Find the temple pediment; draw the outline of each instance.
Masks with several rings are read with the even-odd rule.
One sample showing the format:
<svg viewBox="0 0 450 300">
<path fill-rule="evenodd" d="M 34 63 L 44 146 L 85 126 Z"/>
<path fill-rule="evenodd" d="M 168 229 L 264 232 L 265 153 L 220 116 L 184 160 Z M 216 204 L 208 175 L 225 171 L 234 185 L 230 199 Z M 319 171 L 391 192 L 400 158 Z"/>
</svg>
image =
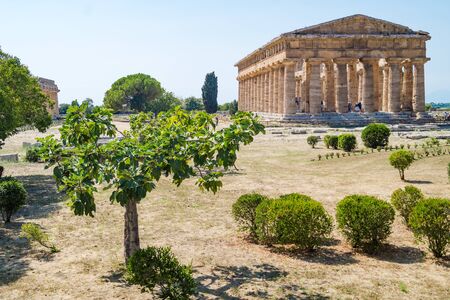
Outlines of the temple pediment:
<svg viewBox="0 0 450 300">
<path fill-rule="evenodd" d="M 383 35 L 414 34 L 428 34 L 425 32 L 412 30 L 408 27 L 383 20 L 364 15 L 358 14 L 323 23 L 299 29 L 284 34 L 281 36 L 292 35 L 301 35 L 318 34 L 322 35 L 343 34 L 379 34 Z"/>
</svg>

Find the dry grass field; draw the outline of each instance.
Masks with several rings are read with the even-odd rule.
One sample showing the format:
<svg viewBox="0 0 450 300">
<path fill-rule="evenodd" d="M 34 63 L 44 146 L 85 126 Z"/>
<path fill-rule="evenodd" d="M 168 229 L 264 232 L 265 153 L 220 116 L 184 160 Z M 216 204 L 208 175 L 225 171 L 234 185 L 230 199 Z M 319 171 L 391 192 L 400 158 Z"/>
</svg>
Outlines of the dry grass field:
<svg viewBox="0 0 450 300">
<path fill-rule="evenodd" d="M 447 178 L 447 166 L 450 156 L 429 157 L 415 162 L 406 173 L 407 183 L 401 181 L 397 171 L 388 164 L 389 151 L 322 161 L 311 161 L 317 154 L 330 152 L 320 142 L 317 149 L 311 149 L 306 143 L 306 135 L 269 135 L 258 136 L 253 144 L 242 148 L 237 165 L 239 169 L 224 176 L 224 188 L 216 195 L 199 191 L 190 179 L 178 189 L 167 180 L 161 181 L 156 191 L 152 193 L 138 206 L 141 238 L 141 245 L 170 246 L 182 262 L 192 264 L 199 284 L 199 299 L 450 299 L 450 263 L 449 259 L 434 260 L 424 244 L 416 243 L 412 234 L 397 216 L 391 237 L 380 253 L 372 256 L 353 251 L 335 228 L 330 243 L 314 253 L 288 252 L 251 243 L 238 231 L 231 215 L 231 204 L 243 193 L 256 192 L 271 196 L 294 192 L 304 193 L 323 203 L 327 211 L 334 216 L 336 203 L 346 195 L 356 193 L 370 194 L 388 200 L 392 191 L 407 184 L 414 184 L 429 196 L 450 197 L 450 185 Z M 29 193 L 29 203 L 8 226 L 0 228 L 0 299 L 150 299 L 150 294 L 141 294 L 138 287 L 127 285 L 122 276 L 123 209 L 118 205 L 110 205 L 107 193 L 99 193 L 97 199 L 97 212 L 94 218 L 75 216 L 64 203 L 63 197 L 57 193 L 50 170 L 44 170 L 43 164 L 19 163 L 4 163 L 6 174 L 15 176 L 24 182 Z M 43 226 L 61 251 L 51 255 L 39 248 L 33 248 L 19 237 L 20 225 L 26 222 L 33 222 Z M 2 153 L 19 151 L 23 141 L 31 141 L 36 134 L 28 130 L 8 139 Z M 390 140 L 394 145 L 408 142 L 394 135 Z"/>
</svg>

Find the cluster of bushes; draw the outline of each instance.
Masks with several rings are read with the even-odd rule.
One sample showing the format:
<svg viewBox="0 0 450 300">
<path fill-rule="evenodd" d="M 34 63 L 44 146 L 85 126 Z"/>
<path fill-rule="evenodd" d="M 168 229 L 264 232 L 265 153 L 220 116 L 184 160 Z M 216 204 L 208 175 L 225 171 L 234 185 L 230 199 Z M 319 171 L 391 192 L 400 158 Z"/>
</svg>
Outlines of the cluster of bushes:
<svg viewBox="0 0 450 300">
<path fill-rule="evenodd" d="M 343 134 L 338 135 L 340 136 L 330 135 L 325 135 L 324 138 L 324 142 L 326 147 L 329 148 L 337 149 L 341 149 L 347 152 L 353 151 L 356 148 L 357 144 L 356 138 L 353 134 L 347 133 Z M 313 149 L 315 146 L 319 141 L 319 137 L 315 136 L 308 136 L 307 138 L 307 142 Z"/>
<path fill-rule="evenodd" d="M 450 199 L 432 198 L 426 199 L 420 190 L 412 186 L 408 186 L 403 189 L 396 190 L 392 195 L 390 203 L 372 196 L 364 195 L 348 195 L 337 204 L 336 213 L 337 226 L 349 243 L 354 247 L 368 253 L 372 253 L 378 250 L 391 233 L 395 215 L 396 208 L 405 222 L 419 240 L 426 240 L 431 251 L 437 258 L 445 255 L 447 245 L 450 243 Z M 277 244 L 281 245 L 292 244 L 303 250 L 313 250 L 322 244 L 331 234 L 333 227 L 333 220 L 320 203 L 307 196 L 295 193 L 282 196 L 276 199 L 271 199 L 258 194 L 244 194 L 233 205 L 233 215 L 241 230 L 246 231 L 251 238 L 263 244 L 270 245 Z"/>
<path fill-rule="evenodd" d="M 333 227 L 332 219 L 320 203 L 307 196 L 295 193 L 282 196 L 276 199 L 270 199 L 264 196 L 257 194 L 250 194 L 242 195 L 233 205 L 232 212 L 241 229 L 248 232 L 250 237 L 266 245 L 279 244 L 294 244 L 299 248 L 305 250 L 311 250 L 321 245 L 331 232 Z"/>
<path fill-rule="evenodd" d="M 9 223 L 13 214 L 17 212 L 26 202 L 27 197 L 27 193 L 22 183 L 16 179 L 12 177 L 0 177 L 0 211 L 2 219 L 5 223 Z"/>
</svg>

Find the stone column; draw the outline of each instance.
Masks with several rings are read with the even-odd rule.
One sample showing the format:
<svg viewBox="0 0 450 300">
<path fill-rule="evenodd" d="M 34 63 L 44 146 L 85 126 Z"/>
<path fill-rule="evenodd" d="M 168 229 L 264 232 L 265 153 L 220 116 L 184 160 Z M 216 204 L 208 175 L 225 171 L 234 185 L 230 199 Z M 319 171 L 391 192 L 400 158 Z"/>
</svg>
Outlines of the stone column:
<svg viewBox="0 0 450 300">
<path fill-rule="evenodd" d="M 412 62 L 414 66 L 413 75 L 413 112 L 425 112 L 425 95 L 424 68 L 424 64 L 430 59 L 426 58 L 420 58 L 418 59 L 414 59 Z"/>
<path fill-rule="evenodd" d="M 254 78 L 252 77 L 250 77 L 250 106 L 251 111 L 256 112 L 257 110 L 256 105 L 255 107 L 254 94 Z"/>
<path fill-rule="evenodd" d="M 243 89 L 242 85 L 242 81 L 243 80 L 239 79 L 238 84 L 238 110 L 242 111 L 243 110 L 242 106 L 243 100 L 242 93 Z"/>
<path fill-rule="evenodd" d="M 266 103 L 264 98 L 263 97 L 263 89 L 262 78 L 262 74 L 259 74 L 258 77 L 258 99 L 261 104 L 261 107 L 263 112 L 267 112 L 268 110 L 267 103 Z"/>
<path fill-rule="evenodd" d="M 358 101 L 358 78 L 356 60 L 355 61 L 351 61 L 347 66 L 348 78 L 348 93 L 349 101 L 352 105 L 352 109 L 354 108 Z"/>
<path fill-rule="evenodd" d="M 251 111 L 250 95 L 250 91 L 249 78 L 246 78 L 245 81 L 245 99 L 246 99 L 245 103 L 246 111 Z"/>
<path fill-rule="evenodd" d="M 382 102 L 382 111 L 387 112 L 389 111 L 389 68 L 387 64 L 383 66 L 383 83 Z"/>
<path fill-rule="evenodd" d="M 302 100 L 304 107 L 305 114 L 310 112 L 309 99 L 310 82 L 311 70 L 311 64 L 305 61 L 303 65 L 302 87 L 301 95 L 302 93 Z"/>
<path fill-rule="evenodd" d="M 275 76 L 275 80 L 277 83 L 278 87 L 277 89 L 278 113 L 283 114 L 285 114 L 286 108 L 285 109 L 284 94 L 284 83 L 285 71 L 285 67 L 286 66 L 282 65 L 278 68 L 278 72 L 276 78 Z"/>
<path fill-rule="evenodd" d="M 284 89 L 283 93 L 284 111 L 285 114 L 296 114 L 295 95 L 295 63 L 290 61 L 284 63 Z"/>
<path fill-rule="evenodd" d="M 363 64 L 364 69 L 363 73 L 363 77 L 362 106 L 363 110 L 367 113 L 371 113 L 375 111 L 375 100 L 374 77 L 374 63 L 378 63 L 378 59 L 368 58 L 364 58 L 360 60 Z"/>
<path fill-rule="evenodd" d="M 336 112 L 343 113 L 348 112 L 348 100 L 349 102 L 348 93 L 348 88 L 347 67 L 347 63 L 352 62 L 348 59 L 342 58 L 338 58 L 333 60 L 335 61 L 337 67 L 336 80 Z"/>
<path fill-rule="evenodd" d="M 389 58 L 385 60 L 388 62 L 389 72 L 389 80 L 388 103 L 389 101 L 388 107 L 388 111 L 391 112 L 396 113 L 401 111 L 400 99 L 401 95 L 400 78 L 401 80 L 401 71 L 400 67 L 401 59 L 397 58 Z"/>
<path fill-rule="evenodd" d="M 268 85 L 269 73 L 265 71 L 263 74 L 263 97 L 264 101 L 269 101 L 268 98 Z M 269 110 L 270 112 L 270 107 Z"/>
<path fill-rule="evenodd" d="M 311 66 L 311 72 L 309 90 L 310 114 L 316 114 L 321 113 L 321 102 L 322 100 L 321 93 L 322 95 L 321 88 L 320 67 L 323 60 L 317 59 L 309 59 L 308 62 Z"/>
<path fill-rule="evenodd" d="M 325 65 L 326 70 L 325 85 L 325 99 L 326 103 L 327 111 L 332 112 L 336 111 L 336 104 L 335 83 L 335 76 L 334 65 L 333 61 L 328 61 Z"/>
<path fill-rule="evenodd" d="M 362 102 L 363 94 L 363 72 L 361 69 L 358 73 L 357 71 L 358 81 L 358 102 Z"/>
<path fill-rule="evenodd" d="M 273 94 L 272 101 L 274 109 L 273 113 L 282 113 L 282 110 L 279 110 L 279 104 L 281 101 L 279 95 L 279 76 L 280 72 L 279 68 L 273 68 L 272 70 Z"/>
<path fill-rule="evenodd" d="M 412 111 L 413 88 L 413 68 L 412 64 L 410 60 L 407 60 L 403 62 L 404 69 L 402 89 L 402 111 Z"/>
</svg>

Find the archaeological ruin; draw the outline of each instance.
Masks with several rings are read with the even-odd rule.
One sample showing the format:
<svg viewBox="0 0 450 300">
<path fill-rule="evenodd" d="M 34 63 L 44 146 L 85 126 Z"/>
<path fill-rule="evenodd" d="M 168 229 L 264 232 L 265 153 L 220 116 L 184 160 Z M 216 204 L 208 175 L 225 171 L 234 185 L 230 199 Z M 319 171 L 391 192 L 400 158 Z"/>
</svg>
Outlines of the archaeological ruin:
<svg viewBox="0 0 450 300">
<path fill-rule="evenodd" d="M 426 55 L 426 41 L 432 39 L 428 32 L 412 30 L 408 27 L 363 15 L 351 16 L 304 28 L 282 34 L 237 62 L 239 87 L 239 110 L 254 112 L 266 117 L 285 118 L 293 118 L 304 115 L 315 116 L 349 115 L 355 112 L 363 112 L 357 115 L 396 116 L 402 115 L 412 118 L 425 117 L 425 100 L 424 65 L 429 59 Z"/>
<path fill-rule="evenodd" d="M 58 86 L 56 85 L 54 80 L 46 79 L 47 78 L 38 77 L 38 81 L 40 86 L 42 90 L 54 103 L 53 107 L 48 107 L 48 111 L 52 116 L 54 118 L 58 116 L 59 116 L 58 91 L 59 92 Z"/>
</svg>

